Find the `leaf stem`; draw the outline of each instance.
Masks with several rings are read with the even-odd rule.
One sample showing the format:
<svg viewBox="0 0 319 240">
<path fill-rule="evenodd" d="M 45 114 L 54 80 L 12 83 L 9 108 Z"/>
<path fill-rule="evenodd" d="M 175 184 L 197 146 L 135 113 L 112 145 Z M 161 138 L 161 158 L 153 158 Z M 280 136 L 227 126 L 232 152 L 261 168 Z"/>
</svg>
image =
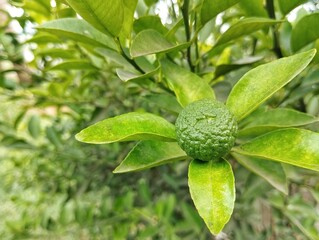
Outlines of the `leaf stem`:
<svg viewBox="0 0 319 240">
<path fill-rule="evenodd" d="M 278 33 L 275 28 L 274 25 L 272 28 L 271 26 L 273 33 L 273 49 L 278 58 L 282 58 L 283 56 L 280 46 L 278 37 Z M 274 5 L 274 1 L 272 0 L 266 0 L 266 6 L 269 17 L 273 19 L 276 19 Z"/>
<path fill-rule="evenodd" d="M 130 58 L 126 55 L 122 46 L 120 42 L 119 38 L 116 38 L 116 42 L 119 48 L 121 56 L 122 55 L 131 65 L 132 63 L 132 65 L 135 69 L 143 74 L 147 73 L 134 61 L 134 60 Z"/>
<path fill-rule="evenodd" d="M 200 59 L 201 61 L 199 50 L 199 46 L 197 34 L 196 32 L 195 45 L 195 49 L 196 59 L 195 68 L 196 72 L 199 72 L 200 70 Z M 195 33 L 197 28 L 198 29 L 197 25 L 198 23 L 198 18 L 196 13 L 195 18 Z"/>
<path fill-rule="evenodd" d="M 184 0 L 183 6 L 181 8 L 183 17 L 184 25 L 185 25 L 186 41 L 189 42 L 191 38 L 191 31 L 189 21 L 189 0 Z M 188 64 L 190 68 L 190 69 L 193 73 L 195 70 L 195 68 L 193 64 L 192 65 L 191 52 L 191 44 L 187 49 L 187 58 Z"/>
</svg>

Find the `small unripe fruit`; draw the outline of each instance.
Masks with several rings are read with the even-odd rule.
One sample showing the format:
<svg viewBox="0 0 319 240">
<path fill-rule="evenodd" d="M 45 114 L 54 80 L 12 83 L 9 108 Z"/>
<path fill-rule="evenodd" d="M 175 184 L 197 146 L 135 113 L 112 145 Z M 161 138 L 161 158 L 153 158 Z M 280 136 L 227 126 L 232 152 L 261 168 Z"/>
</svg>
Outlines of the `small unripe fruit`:
<svg viewBox="0 0 319 240">
<path fill-rule="evenodd" d="M 177 119 L 175 124 L 177 141 L 180 147 L 192 158 L 206 161 L 217 160 L 227 154 L 234 145 L 237 133 L 237 122 L 232 114 L 223 103 L 210 99 L 203 99 L 192 103 L 187 106 L 182 110 Z"/>
</svg>

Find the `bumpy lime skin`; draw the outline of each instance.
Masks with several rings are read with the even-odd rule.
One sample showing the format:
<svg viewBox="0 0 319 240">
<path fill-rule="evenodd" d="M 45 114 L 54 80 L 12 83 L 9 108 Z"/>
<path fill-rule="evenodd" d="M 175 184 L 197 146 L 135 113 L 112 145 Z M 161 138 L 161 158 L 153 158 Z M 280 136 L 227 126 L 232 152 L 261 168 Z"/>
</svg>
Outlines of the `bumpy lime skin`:
<svg viewBox="0 0 319 240">
<path fill-rule="evenodd" d="M 210 99 L 204 99 L 191 103 L 182 110 L 177 119 L 175 124 L 177 141 L 179 145 L 188 155 L 195 159 L 206 161 L 214 160 L 217 161 L 228 153 L 233 146 L 237 135 L 238 126 L 234 116 L 226 107 L 223 103 Z"/>
</svg>

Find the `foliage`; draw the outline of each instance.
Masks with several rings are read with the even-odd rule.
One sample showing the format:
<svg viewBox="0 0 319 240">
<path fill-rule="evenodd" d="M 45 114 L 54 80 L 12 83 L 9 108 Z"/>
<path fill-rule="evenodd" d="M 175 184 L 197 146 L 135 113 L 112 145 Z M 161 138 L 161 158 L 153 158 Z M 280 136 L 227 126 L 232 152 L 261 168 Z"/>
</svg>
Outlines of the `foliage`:
<svg viewBox="0 0 319 240">
<path fill-rule="evenodd" d="M 84 238 L 103 239 L 207 239 L 210 235 L 192 204 L 187 185 L 187 175 L 190 194 L 198 211 L 211 232 L 222 238 L 253 239 L 277 238 L 282 239 L 318 239 L 318 213 L 315 209 L 318 204 L 319 137 L 317 124 L 319 111 L 318 80 L 318 37 L 316 25 L 318 10 L 313 2 L 303 5 L 304 1 L 265 1 L 234 1 L 187 0 L 181 1 L 120 0 L 41 1 L 26 0 L 9 2 L 22 11 L 21 16 L 13 17 L 1 10 L 8 20 L 0 25 L 0 73 L 1 113 L 0 119 L 1 159 L 1 210 L 0 235 L 2 239 Z M 238 138 L 230 154 L 218 162 L 193 160 L 182 151 L 176 142 L 174 123 L 180 111 L 189 104 L 204 97 L 223 101 L 239 122 Z M 164 18 L 157 15 L 159 6 L 164 5 L 169 14 Z M 153 168 L 148 171 L 118 175 L 110 174 L 115 167 L 114 174 Z M 11 24 L 21 25 L 22 33 L 15 32 Z M 79 143 L 74 138 L 75 134 L 77 139 L 84 142 L 110 145 L 90 145 Z M 291 20 L 289 14 L 294 9 L 296 20 Z M 125 141 L 138 141 L 135 146 Z M 32 60 L 25 59 L 27 54 L 32 55 Z M 30 25 L 36 27 L 36 32 L 30 30 Z"/>
</svg>

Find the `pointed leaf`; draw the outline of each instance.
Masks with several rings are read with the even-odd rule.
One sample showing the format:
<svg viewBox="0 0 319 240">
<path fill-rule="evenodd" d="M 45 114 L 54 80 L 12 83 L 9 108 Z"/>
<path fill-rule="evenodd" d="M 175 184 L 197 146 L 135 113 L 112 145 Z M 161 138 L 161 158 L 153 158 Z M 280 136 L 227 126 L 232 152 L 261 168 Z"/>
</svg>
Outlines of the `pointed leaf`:
<svg viewBox="0 0 319 240">
<path fill-rule="evenodd" d="M 291 35 L 291 44 L 293 51 L 297 51 L 301 49 L 303 47 L 319 38 L 319 30 L 318 26 L 319 18 L 319 14 L 318 12 L 306 16 L 299 20 L 296 25 L 293 29 Z"/>
<path fill-rule="evenodd" d="M 30 119 L 28 123 L 28 129 L 31 136 L 36 139 L 37 138 L 40 136 L 41 132 L 41 124 L 40 117 L 37 115 L 33 115 Z"/>
<path fill-rule="evenodd" d="M 146 97 L 147 100 L 157 105 L 160 109 L 164 109 L 170 111 L 174 113 L 178 113 L 183 109 L 176 99 L 177 98 L 172 95 L 166 94 L 159 94 L 157 93 Z"/>
<path fill-rule="evenodd" d="M 230 72 L 241 68 L 246 66 L 251 65 L 261 60 L 263 58 L 259 56 L 254 56 L 256 57 L 251 57 L 244 59 L 243 59 L 240 61 L 235 62 L 228 64 L 221 64 L 216 66 L 216 68 L 214 78 L 215 79 L 226 74 Z"/>
<path fill-rule="evenodd" d="M 97 54 L 105 58 L 108 63 L 110 62 L 114 63 L 119 66 L 128 70 L 130 70 L 134 71 L 135 69 L 120 53 L 113 51 L 109 49 L 103 48 L 95 48 L 94 50 L 96 54 Z"/>
<path fill-rule="evenodd" d="M 286 175 L 280 163 L 273 162 L 269 161 L 265 161 L 262 159 L 255 157 L 247 156 L 239 155 L 241 154 L 232 153 L 232 154 L 238 162 L 249 170 L 265 179 L 268 182 L 278 190 L 284 193 L 284 194 L 288 194 L 288 185 Z"/>
<path fill-rule="evenodd" d="M 64 38 L 68 38 L 75 41 L 95 46 L 106 47 L 116 50 L 117 47 L 113 39 L 92 27 L 90 24 L 81 19 L 71 18 L 65 18 L 49 21 L 39 26 L 38 29 L 41 31 L 47 32 L 59 37 Z"/>
<path fill-rule="evenodd" d="M 45 49 L 37 51 L 34 53 L 38 56 L 49 56 L 53 58 L 59 58 L 70 59 L 75 58 L 76 54 L 76 51 L 72 50 L 73 49 L 68 49 L 68 51 L 65 51 L 65 49 L 57 48 L 51 48 L 49 49 Z"/>
<path fill-rule="evenodd" d="M 129 81 L 145 79 L 151 77 L 157 73 L 159 69 L 159 67 L 150 72 L 143 74 L 131 71 L 129 71 L 122 69 L 117 69 L 116 72 L 118 76 L 121 80 L 125 82 Z"/>
<path fill-rule="evenodd" d="M 70 61 L 65 61 L 51 67 L 46 68 L 45 71 L 55 71 L 60 70 L 58 71 L 75 70 L 96 70 L 97 68 L 92 65 L 89 61 L 85 60 L 68 60 Z"/>
<path fill-rule="evenodd" d="M 221 159 L 219 162 L 210 161 L 206 162 L 198 160 L 193 160 L 189 167 L 189 174 L 188 172 L 190 193 L 196 207 L 200 215 L 204 220 L 210 231 L 214 234 L 218 234 L 229 220 L 233 211 L 235 198 L 235 189 L 234 178 L 231 166 L 226 160 Z"/>
<path fill-rule="evenodd" d="M 255 114 L 251 122 L 246 125 L 245 127 L 259 126 L 273 126 L 286 127 L 301 126 L 313 123 L 319 120 L 319 119 L 312 115 L 297 111 L 292 109 L 284 108 L 278 108 L 276 109 L 270 109 L 266 111 L 259 112 Z"/>
<path fill-rule="evenodd" d="M 253 16 L 264 17 L 268 17 L 268 14 L 265 8 L 264 4 L 264 0 L 240 0 L 239 4 L 241 8 L 245 11 L 247 17 L 248 16 Z"/>
<path fill-rule="evenodd" d="M 254 139 L 253 140 L 238 147 L 232 150 L 236 152 L 244 155 L 253 156 L 259 157 L 271 160 L 291 164 L 300 167 L 310 169 L 315 171 L 319 171 L 319 134 L 311 131 L 300 129 L 282 129 L 275 131 L 271 132 Z"/>
<path fill-rule="evenodd" d="M 239 21 L 228 29 L 225 33 L 223 33 L 217 41 L 214 47 L 227 43 L 242 36 L 250 34 L 256 31 L 273 25 L 282 22 L 280 21 L 274 20 L 267 18 L 249 17 L 251 18 L 245 18 Z"/>
<path fill-rule="evenodd" d="M 174 125 L 170 123 L 165 119 L 160 117 L 153 114 L 147 113 L 133 112 L 106 119 L 88 127 L 76 135 L 76 139 L 82 142 L 98 144 L 108 143 L 124 141 L 141 140 L 154 140 L 171 141 L 175 141 L 175 129 Z"/>
<path fill-rule="evenodd" d="M 148 30 L 141 31 L 135 38 L 132 43 L 131 49 L 130 50 L 132 57 L 136 57 L 153 54 L 158 53 L 162 53 L 179 50 L 185 48 L 189 47 L 189 43 L 185 43 L 177 45 L 167 40 L 163 35 L 156 31 L 152 29 L 146 29 Z"/>
<path fill-rule="evenodd" d="M 124 16 L 122 29 L 120 35 L 120 36 L 124 41 L 128 36 L 130 39 L 130 35 L 132 30 L 134 18 L 134 15 L 138 0 L 123 0 L 124 13 L 123 11 Z"/>
<path fill-rule="evenodd" d="M 213 90 L 207 82 L 195 74 L 185 69 L 174 64 L 167 60 L 161 60 L 162 71 L 167 80 L 169 85 L 176 95 L 178 102 L 184 107 L 190 103 L 204 98 L 209 98 L 214 99 L 215 95 Z"/>
<path fill-rule="evenodd" d="M 175 161 L 184 160 L 188 158 L 185 152 L 181 149 L 177 143 L 173 142 L 149 141 L 141 141 L 133 148 L 127 156 L 121 163 L 113 172 L 116 173 L 121 173 L 142 170 L 169 163 Z"/>
<path fill-rule="evenodd" d="M 138 33 L 144 30 L 148 29 L 152 29 L 164 35 L 168 32 L 168 30 L 162 23 L 160 17 L 156 16 L 150 15 L 148 16 L 143 16 L 134 21 L 133 28 L 136 33 Z"/>
<path fill-rule="evenodd" d="M 114 36 L 118 36 L 123 26 L 124 16 L 124 9 L 123 0 L 106 0 L 108 1 L 102 0 L 66 0 L 71 7 L 85 20 L 95 27 L 103 32 L 109 33 Z"/>
<path fill-rule="evenodd" d="M 283 108 L 274 109 L 260 112 L 254 115 L 251 119 L 251 122 L 238 132 L 238 137 L 247 137 L 245 136 L 253 137 L 281 128 L 302 126 L 317 122 L 319 119 L 311 115 L 291 109 Z M 247 120 L 251 118 L 249 116 Z"/>
<path fill-rule="evenodd" d="M 238 121 L 242 119 L 270 97 L 278 90 L 288 83 L 304 69 L 312 60 L 317 50 L 311 50 L 306 52 L 305 52 L 288 57 L 279 59 L 269 63 L 261 65 L 253 69 L 244 75 L 233 88 L 227 100 L 226 104 L 236 117 Z"/>
<path fill-rule="evenodd" d="M 220 12 L 222 12 L 239 2 L 239 0 L 204 0 L 202 5 L 201 12 L 201 21 L 203 25 L 213 18 L 217 16 Z"/>
</svg>

